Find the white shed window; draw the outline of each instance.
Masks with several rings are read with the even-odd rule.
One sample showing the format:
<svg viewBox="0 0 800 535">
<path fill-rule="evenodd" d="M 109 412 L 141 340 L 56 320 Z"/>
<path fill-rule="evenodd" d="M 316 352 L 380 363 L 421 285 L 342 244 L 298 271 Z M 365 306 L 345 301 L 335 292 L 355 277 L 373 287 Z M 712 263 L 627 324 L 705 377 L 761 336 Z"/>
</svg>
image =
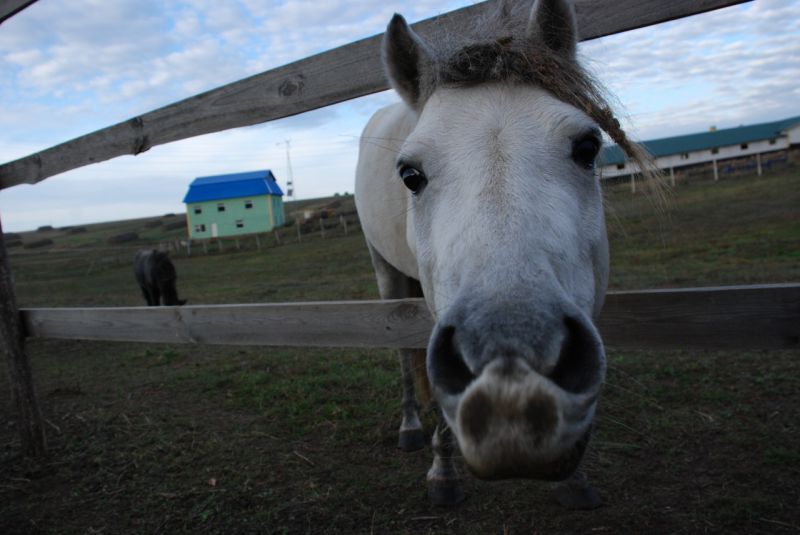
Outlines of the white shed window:
<svg viewBox="0 0 800 535">
<path fill-rule="evenodd" d="M 740 146 L 741 150 L 742 148 L 743 150 L 748 148 L 748 143 L 742 143 Z"/>
<path fill-rule="evenodd" d="M 776 140 L 777 139 L 773 138 L 769 140 L 769 144 L 771 145 L 775 145 L 776 144 Z"/>
<path fill-rule="evenodd" d="M 623 163 L 619 164 L 617 164 L 616 168 L 619 170 L 621 170 L 625 168 L 625 164 Z"/>
<path fill-rule="evenodd" d="M 711 154 L 718 154 L 719 152 L 719 148 L 715 147 L 710 150 Z"/>
</svg>

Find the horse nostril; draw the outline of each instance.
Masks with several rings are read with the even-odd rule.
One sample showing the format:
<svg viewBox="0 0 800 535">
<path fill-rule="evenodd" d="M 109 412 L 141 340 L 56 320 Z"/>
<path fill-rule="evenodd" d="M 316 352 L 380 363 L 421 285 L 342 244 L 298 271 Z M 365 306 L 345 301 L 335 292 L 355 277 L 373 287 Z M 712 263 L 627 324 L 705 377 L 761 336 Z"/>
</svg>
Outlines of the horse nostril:
<svg viewBox="0 0 800 535">
<path fill-rule="evenodd" d="M 565 390 L 572 393 L 580 393 L 585 392 L 598 384 L 602 380 L 604 356 L 600 340 L 594 332 L 578 319 L 567 316 L 564 320 L 567 333 L 555 368 L 550 378 L 558 385 Z"/>
<path fill-rule="evenodd" d="M 451 326 L 438 328 L 430 347 L 428 355 L 428 367 L 431 383 L 436 387 L 448 394 L 461 394 L 475 378 L 465 362 L 455 343 L 455 327 Z"/>
</svg>

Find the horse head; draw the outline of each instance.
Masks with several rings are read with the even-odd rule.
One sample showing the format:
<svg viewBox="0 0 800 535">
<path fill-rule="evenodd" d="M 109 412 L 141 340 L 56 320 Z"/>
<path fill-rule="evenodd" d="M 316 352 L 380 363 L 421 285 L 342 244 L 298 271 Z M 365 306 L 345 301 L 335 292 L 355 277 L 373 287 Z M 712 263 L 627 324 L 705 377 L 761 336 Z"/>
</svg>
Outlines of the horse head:
<svg viewBox="0 0 800 535">
<path fill-rule="evenodd" d="M 417 35 L 398 14 L 391 20 L 384 39 L 383 58 L 391 83 L 417 118 L 396 158 L 396 178 L 410 191 L 408 242 L 415 255 L 424 296 L 436 322 L 427 350 L 427 371 L 435 396 L 472 472 L 483 478 L 531 477 L 558 481 L 574 472 L 587 444 L 607 365 L 602 342 L 592 319 L 602 307 L 608 276 L 608 250 L 600 185 L 593 165 L 601 146 L 601 130 L 608 130 L 607 109 L 597 104 L 593 87 L 577 65 L 575 15 L 570 3 L 558 0 L 537 0 L 525 13 L 520 26 L 518 5 L 501 8 L 495 38 L 452 46 L 445 40 L 434 44 Z"/>
</svg>

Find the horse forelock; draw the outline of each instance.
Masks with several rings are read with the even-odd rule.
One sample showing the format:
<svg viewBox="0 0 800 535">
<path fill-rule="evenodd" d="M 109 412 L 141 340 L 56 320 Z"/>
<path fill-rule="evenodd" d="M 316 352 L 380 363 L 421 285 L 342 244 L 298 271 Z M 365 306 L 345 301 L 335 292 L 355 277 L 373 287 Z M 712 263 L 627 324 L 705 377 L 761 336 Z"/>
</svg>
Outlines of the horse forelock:
<svg viewBox="0 0 800 535">
<path fill-rule="evenodd" d="M 438 87 L 464 87 L 495 82 L 537 86 L 549 92 L 558 99 L 586 113 L 623 151 L 645 175 L 652 176 L 658 174 L 652 159 L 645 149 L 628 138 L 608 103 L 607 92 L 580 64 L 573 56 L 564 54 L 528 37 L 527 30 L 529 2 L 509 0 L 501 3 L 497 8 L 475 22 L 470 30 L 460 35 L 446 34 L 437 36 L 432 46 L 434 54 L 431 74 L 425 81 L 431 86 L 423 89 L 423 93 L 430 95 Z"/>
</svg>

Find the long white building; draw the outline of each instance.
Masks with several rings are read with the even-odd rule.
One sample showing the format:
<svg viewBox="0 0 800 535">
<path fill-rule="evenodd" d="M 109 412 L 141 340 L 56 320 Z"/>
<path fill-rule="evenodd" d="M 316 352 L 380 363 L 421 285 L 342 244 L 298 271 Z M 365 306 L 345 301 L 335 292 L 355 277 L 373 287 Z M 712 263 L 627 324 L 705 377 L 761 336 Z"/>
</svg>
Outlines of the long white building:
<svg viewBox="0 0 800 535">
<path fill-rule="evenodd" d="M 712 175 L 716 179 L 726 175 L 748 172 L 761 173 L 765 170 L 791 162 L 800 163 L 800 116 L 779 121 L 719 130 L 713 128 L 705 132 L 646 141 L 642 143 L 655 158 L 656 164 L 673 181 L 697 175 Z M 630 177 L 638 171 L 637 167 L 625 159 L 624 154 L 615 144 L 604 148 L 601 158 L 601 179 L 620 179 Z"/>
</svg>

